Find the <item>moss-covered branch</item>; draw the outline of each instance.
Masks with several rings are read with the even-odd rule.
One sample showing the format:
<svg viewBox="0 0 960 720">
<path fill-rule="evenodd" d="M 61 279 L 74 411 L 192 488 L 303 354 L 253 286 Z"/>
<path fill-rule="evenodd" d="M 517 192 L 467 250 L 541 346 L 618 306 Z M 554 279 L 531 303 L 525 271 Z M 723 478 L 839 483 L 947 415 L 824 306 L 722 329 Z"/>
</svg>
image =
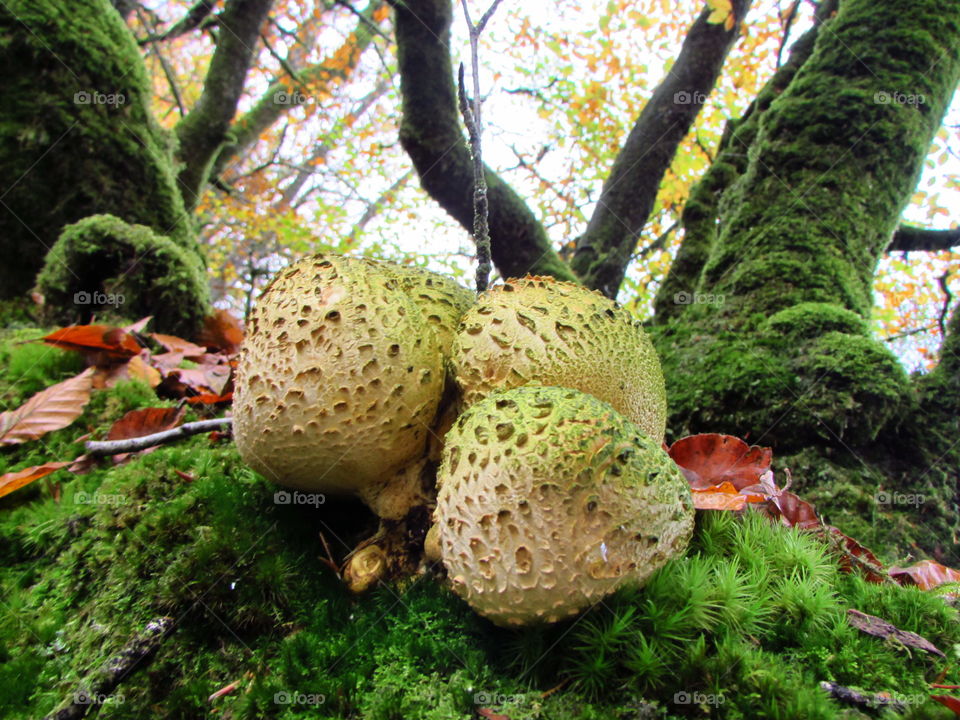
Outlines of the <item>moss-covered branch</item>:
<svg viewBox="0 0 960 720">
<path fill-rule="evenodd" d="M 287 75 L 272 83 L 253 107 L 232 125 L 226 143 L 219 149 L 209 177 L 220 177 L 230 163 L 244 153 L 255 144 L 262 133 L 270 127 L 291 108 L 297 105 L 303 94 L 314 91 L 319 95 L 327 94 L 329 85 L 347 80 L 363 54 L 378 34 L 375 15 L 384 4 L 384 0 L 371 0 L 367 7 L 361 12 L 356 27 L 334 54 L 322 61 L 298 71 L 297 78 L 298 82 Z"/>
<path fill-rule="evenodd" d="M 218 18 L 219 33 L 217 47 L 212 58 L 203 86 L 203 91 L 196 105 L 177 127 L 179 142 L 178 157 L 183 164 L 179 177 L 181 193 L 188 208 L 192 210 L 196 206 L 217 152 L 225 140 L 236 110 L 257 45 L 260 29 L 274 0 L 230 0 Z"/>
<path fill-rule="evenodd" d="M 473 175 L 471 158 L 460 125 L 449 43 L 452 9 L 450 0 L 392 0 L 396 15 L 396 32 L 403 104 L 400 140 L 418 172 L 423 188 L 466 229 L 473 228 Z M 496 173 L 486 169 L 493 262 L 505 277 L 534 273 L 574 281 L 574 274 L 554 251 L 543 227 L 520 197 Z"/>
<path fill-rule="evenodd" d="M 688 32 L 676 61 L 644 107 L 619 154 L 603 187 L 597 207 L 578 243 L 571 265 L 584 284 L 615 298 L 640 234 L 654 206 L 660 183 L 676 152 L 718 79 L 724 60 L 739 32 L 742 21 L 750 5 L 750 0 L 736 0 L 733 4 L 736 19 L 731 29 L 708 21 L 710 8 L 704 10 Z"/>
</svg>

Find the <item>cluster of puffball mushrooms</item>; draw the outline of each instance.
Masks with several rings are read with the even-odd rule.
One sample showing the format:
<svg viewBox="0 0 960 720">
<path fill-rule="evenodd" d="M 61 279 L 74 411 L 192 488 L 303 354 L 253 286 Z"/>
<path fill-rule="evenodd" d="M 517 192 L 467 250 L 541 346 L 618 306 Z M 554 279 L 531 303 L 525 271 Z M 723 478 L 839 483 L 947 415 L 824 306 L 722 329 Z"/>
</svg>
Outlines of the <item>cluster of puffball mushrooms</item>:
<svg viewBox="0 0 960 720">
<path fill-rule="evenodd" d="M 502 627 L 552 622 L 577 614 L 626 583 L 640 585 L 672 556 L 684 551 L 692 534 L 694 513 L 689 485 L 662 447 L 666 418 L 664 379 L 653 345 L 631 314 L 597 292 L 542 276 L 508 280 L 477 297 L 448 277 L 419 268 L 358 257 L 316 255 L 282 270 L 261 295 L 252 313 L 238 369 L 234 405 L 234 433 L 241 458 L 255 470 L 279 485 L 308 492 L 358 495 L 381 519 L 380 531 L 351 553 L 343 577 L 355 592 L 411 567 L 410 536 L 420 539 L 414 565 L 441 561 L 449 584 L 476 611 Z"/>
</svg>

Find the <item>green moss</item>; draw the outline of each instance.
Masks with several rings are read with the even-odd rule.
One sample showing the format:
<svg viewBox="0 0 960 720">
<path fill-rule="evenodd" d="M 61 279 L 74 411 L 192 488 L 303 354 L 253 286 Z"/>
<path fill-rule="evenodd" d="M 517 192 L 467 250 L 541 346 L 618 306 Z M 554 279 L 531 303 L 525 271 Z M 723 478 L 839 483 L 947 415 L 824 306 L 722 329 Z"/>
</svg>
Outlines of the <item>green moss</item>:
<svg viewBox="0 0 960 720">
<path fill-rule="evenodd" d="M 762 327 L 762 331 L 778 336 L 785 341 L 794 341 L 814 338 L 829 332 L 836 332 L 866 336 L 868 329 L 865 321 L 861 316 L 839 305 L 824 303 L 802 303 L 785 309 L 770 317 Z"/>
<path fill-rule="evenodd" d="M 37 342 L 48 332 L 31 327 L 18 330 L 0 330 L 0 367 L 3 371 L 0 375 L 0 402 L 4 411 L 18 407 L 32 395 L 52 385 L 75 375 L 81 371 L 84 365 L 82 356 L 78 353 L 64 350 Z"/>
<path fill-rule="evenodd" d="M 37 285 L 45 300 L 45 313 L 49 319 L 64 322 L 86 322 L 90 315 L 106 309 L 137 318 L 153 314 L 155 327 L 160 331 L 192 337 L 209 309 L 209 291 L 204 269 L 197 255 L 185 250 L 166 237 L 158 235 L 144 225 L 131 225 L 111 215 L 96 215 L 67 226 L 47 256 L 42 270 L 37 278 Z"/>
<path fill-rule="evenodd" d="M 0 108 L 0 175 L 13 183 L 4 188 L 4 206 L 0 212 L 0 247 L 4 260 L 0 274 L 0 296 L 11 297 L 27 292 L 47 250 L 52 246 L 64 225 L 96 213 L 109 212 L 130 221 L 150 226 L 190 253 L 198 253 L 191 223 L 176 187 L 169 136 L 157 126 L 148 109 L 151 90 L 139 50 L 130 31 L 107 0 L 11 0 L 0 8 L 0 71 L 5 79 L 4 102 Z"/>
<path fill-rule="evenodd" d="M 904 370 L 892 353 L 878 341 L 869 337 L 829 331 L 800 348 L 793 365 L 801 379 L 801 397 L 797 397 L 797 406 L 812 415 L 815 423 L 807 421 L 812 428 L 815 424 L 825 441 L 862 446 L 875 440 L 881 430 L 904 405 L 908 384 Z"/>
</svg>

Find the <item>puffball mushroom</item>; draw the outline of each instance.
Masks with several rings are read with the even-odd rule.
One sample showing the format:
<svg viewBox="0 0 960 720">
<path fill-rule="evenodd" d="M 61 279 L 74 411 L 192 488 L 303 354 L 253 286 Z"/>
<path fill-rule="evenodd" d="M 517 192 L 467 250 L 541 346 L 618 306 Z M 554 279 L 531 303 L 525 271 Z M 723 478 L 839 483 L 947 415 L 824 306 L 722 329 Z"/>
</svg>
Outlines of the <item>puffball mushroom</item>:
<svg viewBox="0 0 960 720">
<path fill-rule="evenodd" d="M 547 277 L 529 276 L 510 280 L 487 291 L 464 316 L 454 344 L 453 354 L 456 379 L 469 406 L 495 390 L 531 385 L 571 387 L 580 390 L 611 404 L 658 443 L 663 441 L 666 422 L 666 401 L 664 380 L 658 356 L 640 323 L 626 310 L 599 293 L 575 284 Z"/>
<path fill-rule="evenodd" d="M 240 455 L 248 465 L 279 485 L 313 492 L 360 495 L 380 517 L 401 518 L 412 505 L 422 502 L 420 476 L 427 439 L 438 412 L 445 381 L 442 343 L 448 343 L 465 298 L 454 282 L 438 275 L 365 258 L 319 255 L 301 261 L 280 272 L 261 295 L 251 315 L 236 377 L 234 407 L 234 434 Z"/>
<path fill-rule="evenodd" d="M 485 617 L 502 627 L 551 622 L 576 614 L 625 584 L 640 585 L 669 559 L 685 551 L 693 531 L 694 511 L 689 484 L 659 443 L 609 405 L 588 394 L 570 388 L 526 386 L 492 394 L 466 409 L 447 435 L 438 480 L 439 490 L 434 518 L 435 540 L 454 591 Z"/>
</svg>

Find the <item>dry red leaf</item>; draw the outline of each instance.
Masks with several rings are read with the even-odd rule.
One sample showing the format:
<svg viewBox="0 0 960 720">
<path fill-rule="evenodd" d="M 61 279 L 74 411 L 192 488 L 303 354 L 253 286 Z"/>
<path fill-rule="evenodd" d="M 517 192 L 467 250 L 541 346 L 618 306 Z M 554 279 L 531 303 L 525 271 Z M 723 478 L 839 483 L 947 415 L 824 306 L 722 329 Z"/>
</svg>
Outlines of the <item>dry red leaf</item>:
<svg viewBox="0 0 960 720">
<path fill-rule="evenodd" d="M 923 560 L 907 568 L 891 567 L 889 571 L 890 576 L 902 585 L 909 584 L 918 585 L 921 589 L 928 590 L 946 583 L 960 583 L 960 572 L 930 560 Z"/>
<path fill-rule="evenodd" d="M 153 316 L 148 316 L 136 322 L 123 327 L 123 330 L 129 333 L 141 333 L 150 321 Z"/>
<path fill-rule="evenodd" d="M 739 490 L 759 482 L 763 474 L 769 469 L 772 458 L 772 449 L 755 446 L 749 446 L 742 440 L 733 436 L 712 433 L 689 436 L 676 441 L 669 449 L 670 456 L 681 468 L 693 488 L 705 488 L 729 481 Z"/>
<path fill-rule="evenodd" d="M 931 695 L 931 699 L 932 699 L 942 704 L 959 716 L 960 716 L 960 698 L 943 695 Z"/>
<path fill-rule="evenodd" d="M 477 714 L 486 720 L 511 720 L 509 716 L 504 714 L 498 713 L 489 708 L 482 707 L 477 709 Z"/>
<path fill-rule="evenodd" d="M 808 502 L 803 500 L 793 492 L 787 491 L 780 491 L 770 497 L 770 505 L 767 510 L 775 517 L 779 517 L 784 524 L 790 527 L 808 529 L 820 526 L 821 522 L 817 515 L 813 506 Z"/>
<path fill-rule="evenodd" d="M 75 377 L 52 386 L 34 395 L 18 409 L 0 413 L 0 445 L 13 445 L 36 439 L 52 431 L 61 429 L 71 424 L 82 412 L 89 399 L 93 383 L 94 368 L 88 368 Z"/>
<path fill-rule="evenodd" d="M 157 333 L 151 333 L 150 336 L 171 353 L 175 353 L 187 358 L 193 359 L 201 357 L 207 353 L 207 348 L 193 343 L 178 337 L 174 336 Z"/>
<path fill-rule="evenodd" d="M 22 487 L 23 487 L 56 471 L 71 464 L 70 462 L 51 462 L 41 465 L 28 467 L 21 470 L 4 474 L 0 478 L 0 497 L 7 495 Z"/>
<path fill-rule="evenodd" d="M 161 383 L 161 373 L 144 359 L 145 352 L 123 363 L 98 367 L 94 380 L 94 387 L 98 389 L 114 387 L 120 381 L 133 379 L 143 381 L 152 388 L 156 388 Z"/>
<path fill-rule="evenodd" d="M 213 315 L 205 318 L 203 328 L 196 339 L 198 343 L 210 349 L 219 350 L 229 354 L 236 353 L 243 340 L 244 334 L 240 321 L 225 310 L 219 310 Z"/>
<path fill-rule="evenodd" d="M 106 440 L 121 440 L 148 435 L 170 429 L 178 425 L 181 421 L 185 412 L 185 408 L 146 408 L 128 412 L 110 427 Z"/>
<path fill-rule="evenodd" d="M 189 404 L 204 404 L 209 405 L 228 402 L 231 402 L 233 397 L 233 392 L 229 390 L 229 392 L 219 395 L 211 393 L 203 393 L 186 399 Z"/>
<path fill-rule="evenodd" d="M 883 569 L 883 565 L 873 552 L 854 539 L 845 534 L 835 527 L 831 526 L 825 526 L 824 530 L 830 533 L 830 538 L 835 542 L 840 555 L 839 564 L 842 572 L 850 573 L 857 569 L 862 573 L 867 581 L 879 584 L 886 582 L 888 578 Z"/>
<path fill-rule="evenodd" d="M 766 500 L 764 495 L 746 494 L 738 490 L 730 481 L 725 481 L 720 484 L 704 488 L 692 487 L 694 507 L 700 510 L 716 510 L 739 511 L 744 509 L 748 503 L 759 502 Z"/>
<path fill-rule="evenodd" d="M 174 469 L 174 473 L 183 480 L 188 483 L 194 482 L 197 478 L 195 476 L 189 473 L 176 469 Z"/>
<path fill-rule="evenodd" d="M 96 351 L 105 353 L 110 357 L 116 358 L 131 357 L 140 354 L 141 347 L 134 337 L 123 329 L 118 327 L 99 325 L 68 326 L 57 330 L 43 338 L 44 343 L 63 348 L 84 352 Z"/>
<path fill-rule="evenodd" d="M 179 368 L 170 374 L 177 374 L 181 382 L 199 393 L 208 392 L 218 395 L 223 393 L 230 378 L 232 368 L 226 364 L 217 364 L 213 365 L 202 365 L 196 368 Z"/>
</svg>

